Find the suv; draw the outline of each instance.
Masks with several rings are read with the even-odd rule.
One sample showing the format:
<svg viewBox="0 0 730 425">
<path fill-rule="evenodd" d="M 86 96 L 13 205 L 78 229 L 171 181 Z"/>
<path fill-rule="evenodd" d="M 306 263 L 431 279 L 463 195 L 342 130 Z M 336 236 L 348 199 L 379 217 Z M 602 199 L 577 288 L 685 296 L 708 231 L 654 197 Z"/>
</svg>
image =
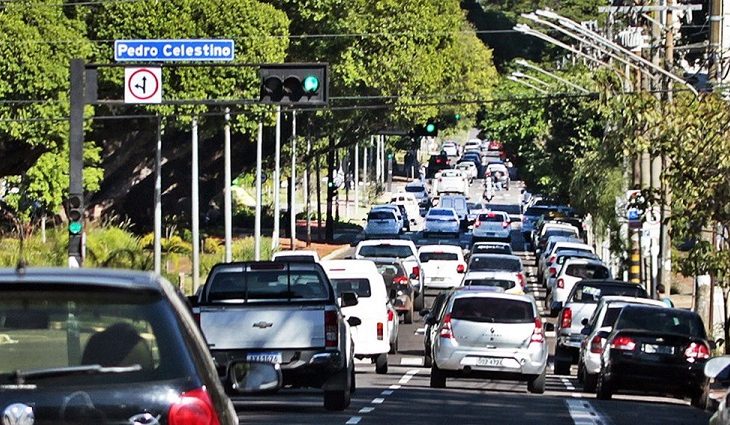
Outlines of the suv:
<svg viewBox="0 0 730 425">
<path fill-rule="evenodd" d="M 431 155 L 426 172 L 425 178 L 430 179 L 434 178 L 437 172 L 439 172 L 445 169 L 450 169 L 449 160 L 448 156 L 444 154 L 444 155 L 439 154 L 437 155 Z"/>
<path fill-rule="evenodd" d="M 554 286 L 548 286 L 546 297 L 546 305 L 553 316 L 561 309 L 568 298 L 571 291 L 576 283 L 584 279 L 611 279 L 611 275 L 610 271 L 604 263 L 599 260 L 580 258 L 569 258 L 563 264 L 554 281 Z"/>
<path fill-rule="evenodd" d="M 164 278 L 148 273 L 121 270 L 52 268 L 46 269 L 0 269 L 0 332 L 3 344 L 0 350 L 0 379 L 4 383 L 0 395 L 0 408 L 5 411 L 3 423 L 32 424 L 34 415 L 40 423 L 89 424 L 114 423 L 214 423 L 223 425 L 238 424 L 238 417 L 218 378 L 204 339 L 198 330 L 181 293 Z M 10 409 L 21 410 L 29 420 L 11 421 Z"/>
<path fill-rule="evenodd" d="M 584 337 L 582 333 L 583 325 L 583 319 L 587 319 L 592 316 L 602 296 L 626 296 L 642 298 L 648 298 L 646 291 L 639 285 L 627 282 L 608 280 L 583 280 L 575 285 L 569 295 L 565 305 L 560 312 L 556 327 L 556 342 L 554 360 L 554 370 L 556 375 L 569 375 L 571 364 L 577 363 L 579 350 Z"/>
<path fill-rule="evenodd" d="M 450 208 L 454 209 L 456 213 L 460 220 L 462 229 L 466 228 L 468 224 L 468 220 L 467 219 L 468 215 L 467 200 L 465 196 L 461 195 L 449 195 L 443 196 L 439 199 L 438 207 L 443 208 Z"/>
</svg>

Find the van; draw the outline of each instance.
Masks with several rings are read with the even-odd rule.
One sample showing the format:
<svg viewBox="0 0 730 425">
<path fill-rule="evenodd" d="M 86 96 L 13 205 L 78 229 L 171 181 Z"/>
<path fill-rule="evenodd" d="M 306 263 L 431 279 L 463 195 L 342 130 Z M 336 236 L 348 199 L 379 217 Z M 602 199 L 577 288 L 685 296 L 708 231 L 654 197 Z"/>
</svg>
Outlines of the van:
<svg viewBox="0 0 730 425">
<path fill-rule="evenodd" d="M 464 227 L 467 221 L 467 216 L 468 212 L 467 203 L 466 197 L 462 195 L 447 195 L 441 197 L 439 203 L 438 208 L 449 208 L 454 209 L 462 224 L 462 227 Z"/>
</svg>

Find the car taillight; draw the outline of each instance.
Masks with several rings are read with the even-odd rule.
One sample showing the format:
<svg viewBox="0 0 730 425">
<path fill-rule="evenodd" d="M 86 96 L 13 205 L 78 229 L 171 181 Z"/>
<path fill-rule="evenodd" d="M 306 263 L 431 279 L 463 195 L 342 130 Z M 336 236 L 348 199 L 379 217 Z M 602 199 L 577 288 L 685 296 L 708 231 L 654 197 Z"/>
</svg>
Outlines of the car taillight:
<svg viewBox="0 0 730 425">
<path fill-rule="evenodd" d="M 457 273 L 464 273 L 465 271 L 465 265 L 463 264 L 458 264 L 457 267 Z"/>
<path fill-rule="evenodd" d="M 477 220 L 478 221 L 476 221 L 474 226 L 477 228 L 480 227 L 481 222 Z"/>
<path fill-rule="evenodd" d="M 531 337 L 530 343 L 544 343 L 545 340 L 543 330 L 543 326 L 542 321 L 540 317 L 536 317 L 534 322 L 535 328 Z"/>
<path fill-rule="evenodd" d="M 566 329 L 566 328 L 570 328 L 572 324 L 572 310 L 569 308 L 565 308 L 562 310 L 561 319 L 561 328 Z"/>
<path fill-rule="evenodd" d="M 378 322 L 376 326 L 377 339 L 379 340 L 383 340 L 384 329 L 384 325 L 382 322 Z"/>
<path fill-rule="evenodd" d="M 554 267 L 550 267 L 549 269 L 549 273 L 550 277 L 554 277 L 557 273 L 557 269 Z"/>
<path fill-rule="evenodd" d="M 554 255 L 553 255 L 548 259 L 547 263 L 550 264 L 551 264 L 556 260 L 556 256 Z"/>
<path fill-rule="evenodd" d="M 590 343 L 590 351 L 591 353 L 600 354 L 603 352 L 603 339 L 601 336 L 597 335 L 592 338 L 592 339 Z"/>
<path fill-rule="evenodd" d="M 502 227 L 504 228 L 508 228 L 510 225 L 510 223 L 505 221 L 506 222 L 502 222 Z"/>
<path fill-rule="evenodd" d="M 408 277 L 401 275 L 394 277 L 392 282 L 395 284 L 403 285 L 408 283 L 409 281 Z"/>
<path fill-rule="evenodd" d="M 388 322 L 389 322 L 393 321 L 395 316 L 393 310 L 388 309 L 390 310 L 388 310 L 387 318 Z"/>
<path fill-rule="evenodd" d="M 561 278 L 559 278 L 556 283 L 557 287 L 560 288 L 564 288 L 564 284 L 565 284 L 564 280 Z"/>
<path fill-rule="evenodd" d="M 636 346 L 635 340 L 629 336 L 619 335 L 613 339 L 610 345 L 611 348 L 626 351 L 633 351 Z"/>
<path fill-rule="evenodd" d="M 420 268 L 418 266 L 414 266 L 412 270 L 412 274 L 414 275 L 416 279 L 420 277 Z"/>
<path fill-rule="evenodd" d="M 204 386 L 181 394 L 180 399 L 172 405 L 168 413 L 168 423 L 171 425 L 219 425 L 220 423 L 211 399 Z"/>
<path fill-rule="evenodd" d="M 443 323 L 440 330 L 440 338 L 454 339 L 454 336 L 451 324 L 451 317 L 450 313 L 448 313 L 444 316 L 443 321 Z"/>
<path fill-rule="evenodd" d="M 338 328 L 337 319 L 338 319 L 336 311 L 325 311 L 325 347 L 338 347 Z"/>
<path fill-rule="evenodd" d="M 525 289 L 526 285 L 526 280 L 524 275 L 522 272 L 518 272 L 517 275 L 517 277 L 523 290 Z"/>
<path fill-rule="evenodd" d="M 687 348 L 684 353 L 687 361 L 692 362 L 696 361 L 698 359 L 706 359 L 710 357 L 710 351 L 708 346 L 703 343 L 692 342 Z"/>
</svg>

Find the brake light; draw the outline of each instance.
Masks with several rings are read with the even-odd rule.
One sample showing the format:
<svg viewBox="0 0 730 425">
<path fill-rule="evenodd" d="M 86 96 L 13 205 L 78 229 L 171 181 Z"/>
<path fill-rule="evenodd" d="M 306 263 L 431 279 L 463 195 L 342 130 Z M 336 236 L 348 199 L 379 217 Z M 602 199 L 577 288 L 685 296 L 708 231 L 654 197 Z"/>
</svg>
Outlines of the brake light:
<svg viewBox="0 0 730 425">
<path fill-rule="evenodd" d="M 444 316 L 443 321 L 443 323 L 440 330 L 440 338 L 454 339 L 454 336 L 451 324 L 451 315 L 452 314 L 448 313 Z"/>
<path fill-rule="evenodd" d="M 557 273 L 557 269 L 554 267 L 550 267 L 549 269 L 549 273 L 550 277 L 555 277 Z"/>
<path fill-rule="evenodd" d="M 465 271 L 465 265 L 463 264 L 458 264 L 457 267 L 457 273 L 464 273 Z"/>
<path fill-rule="evenodd" d="M 390 310 L 389 308 L 387 316 L 388 322 L 389 322 L 393 321 L 395 316 L 393 310 Z"/>
<path fill-rule="evenodd" d="M 384 328 L 384 326 L 382 322 L 378 322 L 376 327 L 377 339 L 379 340 L 383 340 Z"/>
<path fill-rule="evenodd" d="M 337 319 L 338 319 L 336 311 L 324 311 L 325 319 L 325 347 L 338 347 L 338 330 Z"/>
<path fill-rule="evenodd" d="M 590 351 L 591 353 L 600 354 L 603 352 L 603 340 L 604 340 L 601 336 L 597 335 L 592 338 L 592 339 L 590 343 Z"/>
<path fill-rule="evenodd" d="M 420 269 L 418 266 L 414 266 L 412 270 L 412 274 L 416 277 L 413 277 L 417 279 L 420 277 Z"/>
<path fill-rule="evenodd" d="M 544 343 L 545 339 L 544 337 L 542 321 L 540 317 L 536 317 L 534 322 L 535 328 L 531 337 L 530 343 Z"/>
<path fill-rule="evenodd" d="M 633 351 L 636 346 L 634 339 L 628 336 L 621 335 L 616 337 L 612 340 L 610 348 L 626 351 Z"/>
<path fill-rule="evenodd" d="M 181 394 L 180 399 L 172 405 L 168 413 L 168 423 L 171 425 L 219 425 L 220 423 L 211 399 L 204 386 Z"/>
<path fill-rule="evenodd" d="M 562 310 L 561 319 L 561 328 L 565 329 L 566 328 L 570 328 L 572 325 L 572 310 L 569 308 L 565 308 Z"/>
<path fill-rule="evenodd" d="M 408 279 L 406 276 L 400 275 L 395 277 L 394 277 L 392 282 L 395 284 L 406 284 L 408 283 Z"/>
<path fill-rule="evenodd" d="M 477 220 L 478 221 L 476 221 L 474 226 L 478 228 L 479 227 L 480 227 L 481 222 Z"/>
<path fill-rule="evenodd" d="M 556 283 L 557 287 L 560 288 L 564 288 L 564 285 L 565 283 L 563 278 L 559 278 Z"/>
<path fill-rule="evenodd" d="M 502 222 L 502 227 L 504 228 L 508 228 L 510 225 L 510 223 L 506 221 L 504 222 Z"/>
<path fill-rule="evenodd" d="M 706 359 L 710 357 L 709 347 L 703 343 L 692 342 L 684 352 L 686 358 L 688 362 L 692 363 L 698 359 Z"/>
<path fill-rule="evenodd" d="M 490 212 L 486 215 L 491 218 L 495 217 L 495 214 L 492 212 Z"/>
<path fill-rule="evenodd" d="M 526 281 L 525 277 L 522 272 L 518 272 L 517 275 L 517 277 L 523 290 L 525 289 L 526 285 Z"/>
</svg>

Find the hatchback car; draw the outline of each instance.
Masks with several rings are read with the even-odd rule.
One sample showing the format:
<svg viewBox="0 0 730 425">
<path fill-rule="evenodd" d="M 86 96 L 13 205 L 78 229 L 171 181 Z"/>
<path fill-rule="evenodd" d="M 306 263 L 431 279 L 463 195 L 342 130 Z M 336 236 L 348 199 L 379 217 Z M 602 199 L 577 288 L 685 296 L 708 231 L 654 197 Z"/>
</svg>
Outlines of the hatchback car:
<svg viewBox="0 0 730 425">
<path fill-rule="evenodd" d="M 407 193 L 410 193 L 414 195 L 418 203 L 421 208 L 426 208 L 430 206 L 430 201 L 428 192 L 426 186 L 421 182 L 417 180 L 406 184 L 404 191 Z"/>
<path fill-rule="evenodd" d="M 461 223 L 454 209 L 450 208 L 431 208 L 426 215 L 425 220 L 425 226 L 423 232 L 424 237 L 436 234 L 449 234 L 458 237 L 460 232 Z"/>
<path fill-rule="evenodd" d="M 471 252 L 472 255 L 481 254 L 501 254 L 512 255 L 513 253 L 510 243 L 502 242 L 477 242 L 472 245 Z"/>
<path fill-rule="evenodd" d="M 397 314 L 402 314 L 404 319 L 404 323 L 411 324 L 413 320 L 414 304 L 414 289 L 411 283 L 408 272 L 400 259 L 394 258 L 370 258 L 375 264 L 384 281 L 392 304 Z"/>
<path fill-rule="evenodd" d="M 364 234 L 369 235 L 399 235 L 402 231 L 401 225 L 396 216 L 395 212 L 389 210 L 380 209 L 376 210 L 371 210 L 368 215 L 366 221 L 366 225 L 364 230 Z"/>
<path fill-rule="evenodd" d="M 238 424 L 237 414 L 221 383 L 204 339 L 197 327 L 182 294 L 166 280 L 153 274 L 133 271 L 90 269 L 0 269 L 0 332 L 4 337 L 4 348 L 0 352 L 0 379 L 4 387 L 0 394 L 0 407 L 6 414 L 4 423 L 8 423 L 10 405 L 34 417 L 38 423 L 100 424 L 105 423 L 179 423 Z"/>
<path fill-rule="evenodd" d="M 467 177 L 470 184 L 477 178 L 477 169 L 473 162 L 469 161 L 463 161 L 456 164 L 455 168 L 462 171 Z"/>
<path fill-rule="evenodd" d="M 424 274 L 426 288 L 433 289 L 445 289 L 457 287 L 461 285 L 466 268 L 466 263 L 464 257 L 462 247 L 453 245 L 425 245 L 420 247 L 418 251 Z"/>
<path fill-rule="evenodd" d="M 479 214 L 474 224 L 472 232 L 473 240 L 500 240 L 506 242 L 511 242 L 511 222 L 507 213 L 499 211 Z"/>
<path fill-rule="evenodd" d="M 548 287 L 546 297 L 546 305 L 550 310 L 553 317 L 562 308 L 575 284 L 584 279 L 611 279 L 611 273 L 607 266 L 599 260 L 576 258 L 572 258 L 565 261 L 559 272 L 557 274 L 554 287 Z"/>
<path fill-rule="evenodd" d="M 543 324 L 533 297 L 481 290 L 477 286 L 454 291 L 447 301 L 444 313 L 437 324 L 438 336 L 434 336 L 431 349 L 433 362 L 431 368 L 430 387 L 444 388 L 448 377 L 502 379 L 526 381 L 528 390 L 534 393 L 544 393 L 548 352 Z"/>
</svg>

